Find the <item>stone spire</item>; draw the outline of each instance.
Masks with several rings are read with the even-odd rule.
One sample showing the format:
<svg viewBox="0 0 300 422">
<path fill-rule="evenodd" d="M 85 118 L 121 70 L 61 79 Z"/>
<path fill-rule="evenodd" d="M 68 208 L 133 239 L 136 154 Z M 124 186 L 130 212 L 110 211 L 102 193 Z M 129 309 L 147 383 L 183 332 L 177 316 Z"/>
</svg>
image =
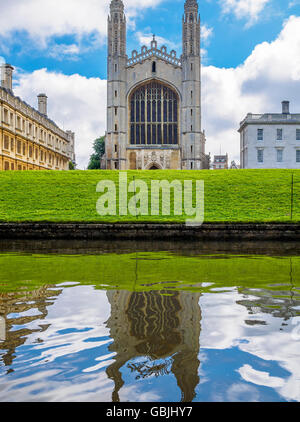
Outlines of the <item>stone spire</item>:
<svg viewBox="0 0 300 422">
<path fill-rule="evenodd" d="M 116 56 L 114 55 L 122 56 L 126 56 L 126 19 L 124 11 L 124 5 L 122 0 L 112 0 L 110 6 L 110 15 L 108 19 L 108 50 L 109 56 Z"/>
<path fill-rule="evenodd" d="M 122 1 L 123 0 L 112 0 L 110 5 L 110 9 L 111 11 L 115 11 L 124 12 L 124 5 Z"/>
<path fill-rule="evenodd" d="M 185 5 L 184 4 L 185 11 L 188 9 L 196 9 L 198 13 L 198 4 L 197 0 L 186 0 Z"/>
<path fill-rule="evenodd" d="M 185 12 L 183 18 L 183 56 L 200 56 L 200 17 L 198 13 L 198 9 L 199 9 L 197 0 L 186 0 L 184 7 Z"/>
</svg>

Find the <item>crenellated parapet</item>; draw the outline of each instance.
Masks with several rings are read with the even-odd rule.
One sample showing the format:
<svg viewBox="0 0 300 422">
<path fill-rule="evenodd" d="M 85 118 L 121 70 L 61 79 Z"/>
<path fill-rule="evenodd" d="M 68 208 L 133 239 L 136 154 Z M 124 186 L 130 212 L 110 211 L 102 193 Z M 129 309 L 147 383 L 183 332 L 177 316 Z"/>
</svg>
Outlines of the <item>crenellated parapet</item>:
<svg viewBox="0 0 300 422">
<path fill-rule="evenodd" d="M 159 48 L 157 42 L 154 37 L 151 43 L 151 47 L 148 49 L 145 45 L 141 47 L 141 51 L 139 54 L 137 50 L 133 50 L 130 58 L 128 58 L 127 65 L 129 67 L 138 63 L 141 63 L 150 58 L 155 57 L 163 60 L 177 67 L 181 67 L 181 56 L 179 59 L 175 50 L 171 50 L 169 54 L 165 45 Z"/>
</svg>

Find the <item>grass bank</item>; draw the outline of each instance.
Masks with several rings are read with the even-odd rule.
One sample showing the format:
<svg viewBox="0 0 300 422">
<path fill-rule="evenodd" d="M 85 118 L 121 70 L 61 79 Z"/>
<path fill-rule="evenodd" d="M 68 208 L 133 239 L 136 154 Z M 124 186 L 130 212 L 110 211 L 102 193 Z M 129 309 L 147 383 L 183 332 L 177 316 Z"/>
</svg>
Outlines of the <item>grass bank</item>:
<svg viewBox="0 0 300 422">
<path fill-rule="evenodd" d="M 185 222 L 187 215 L 174 215 L 171 207 L 171 215 L 152 216 L 150 212 L 150 199 L 149 203 L 149 215 L 101 216 L 97 214 L 96 204 L 101 194 L 96 192 L 96 186 L 100 180 L 111 180 L 116 184 L 118 200 L 119 171 L 72 171 L 66 172 L 46 171 L 32 172 L 28 171 L 20 172 L 0 172 L 0 222 L 7 222 L 147 222 Z M 203 180 L 205 193 L 205 222 L 300 222 L 300 170 L 237 170 L 203 171 L 171 171 L 127 171 L 128 183 L 134 180 L 141 179 L 146 182 L 150 189 L 152 179 L 173 181 L 171 180 Z M 291 190 L 292 173 L 294 178 L 293 197 L 293 214 L 291 219 Z M 133 192 L 127 196 L 130 201 Z M 173 195 L 171 193 L 171 204 Z"/>
</svg>

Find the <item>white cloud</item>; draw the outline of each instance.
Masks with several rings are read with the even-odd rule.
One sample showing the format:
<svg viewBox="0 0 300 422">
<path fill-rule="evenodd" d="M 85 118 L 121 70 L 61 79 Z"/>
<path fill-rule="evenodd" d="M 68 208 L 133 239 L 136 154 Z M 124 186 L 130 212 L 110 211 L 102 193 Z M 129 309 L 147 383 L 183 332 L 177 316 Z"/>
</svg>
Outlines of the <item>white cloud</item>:
<svg viewBox="0 0 300 422">
<path fill-rule="evenodd" d="M 151 42 L 153 39 L 153 34 L 148 32 L 147 33 L 143 33 L 139 31 L 135 33 L 135 35 L 140 45 L 145 45 L 149 47 Z M 165 38 L 159 36 L 155 36 L 155 38 L 157 42 L 159 47 L 163 45 L 167 46 L 171 49 L 175 49 L 178 48 L 178 45 L 171 41 Z"/>
<path fill-rule="evenodd" d="M 7 63 L 6 62 L 4 57 L 2 56 L 0 56 L 0 65 Z"/>
<path fill-rule="evenodd" d="M 213 34 L 213 29 L 212 27 L 208 27 L 206 24 L 202 24 L 201 27 L 201 40 L 203 43 L 207 43 Z"/>
<path fill-rule="evenodd" d="M 232 13 L 239 19 L 244 19 L 244 18 L 248 20 L 247 26 L 250 26 L 255 23 L 258 19 L 260 14 L 266 5 L 270 0 L 220 0 L 220 2 L 223 12 L 227 14 Z"/>
<path fill-rule="evenodd" d="M 106 37 L 107 23 L 107 18 L 110 1 L 88 0 L 26 0 L 15 0 L 12 2 L 7 2 L 4 8 L 1 9 L 0 20 L 0 35 L 4 36 L 8 36 L 14 31 L 25 31 L 42 47 L 46 47 L 50 37 L 71 34 L 81 37 L 94 32 L 98 33 L 103 41 Z M 155 6 L 163 0 L 128 0 L 124 2 L 127 16 L 129 20 L 133 19 L 139 14 L 142 9 Z"/>
<path fill-rule="evenodd" d="M 288 5 L 289 8 L 292 8 L 300 4 L 300 0 L 291 0 Z"/>
<path fill-rule="evenodd" d="M 36 108 L 37 106 L 37 95 L 42 92 L 46 92 L 48 99 L 48 116 L 58 124 L 58 126 L 65 130 L 71 130 L 75 132 L 76 140 L 76 148 L 77 162 L 81 168 L 87 167 L 89 157 L 92 152 L 92 144 L 94 139 L 104 134 L 106 126 L 106 81 L 98 78 L 88 78 L 75 74 L 70 76 L 59 73 L 50 72 L 45 69 L 41 69 L 31 73 L 22 73 L 16 74 L 18 80 L 14 90 L 15 95 L 19 96 L 29 104 Z"/>
<path fill-rule="evenodd" d="M 48 54 L 49 56 L 56 59 L 60 61 L 65 59 L 67 57 L 73 59 L 77 59 L 80 52 L 81 51 L 79 45 L 73 44 L 55 44 L 49 49 Z"/>
<path fill-rule="evenodd" d="M 300 108 L 299 90 L 300 84 L 300 58 L 299 54 L 300 48 L 300 17 L 291 16 L 285 23 L 283 28 L 277 39 L 271 43 L 265 42 L 258 45 L 244 63 L 236 68 L 219 68 L 212 66 L 203 67 L 202 74 L 203 126 L 206 130 L 207 138 L 207 152 L 211 151 L 213 153 L 219 152 L 221 146 L 224 153 L 228 152 L 231 159 L 239 160 L 239 135 L 237 131 L 240 122 L 248 112 L 258 113 L 281 112 L 281 101 L 286 99 L 291 101 L 291 112 L 299 112 Z"/>
</svg>

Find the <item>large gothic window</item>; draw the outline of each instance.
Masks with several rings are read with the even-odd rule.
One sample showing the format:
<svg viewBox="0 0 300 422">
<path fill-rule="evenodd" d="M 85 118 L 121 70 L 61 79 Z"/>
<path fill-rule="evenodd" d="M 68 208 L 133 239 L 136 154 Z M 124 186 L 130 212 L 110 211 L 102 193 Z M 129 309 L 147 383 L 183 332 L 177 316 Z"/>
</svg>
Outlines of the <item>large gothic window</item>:
<svg viewBox="0 0 300 422">
<path fill-rule="evenodd" d="M 134 145 L 151 145 L 178 144 L 178 97 L 175 91 L 168 87 L 158 82 L 150 82 L 136 89 L 132 94 L 130 98 L 130 143 Z"/>
</svg>

